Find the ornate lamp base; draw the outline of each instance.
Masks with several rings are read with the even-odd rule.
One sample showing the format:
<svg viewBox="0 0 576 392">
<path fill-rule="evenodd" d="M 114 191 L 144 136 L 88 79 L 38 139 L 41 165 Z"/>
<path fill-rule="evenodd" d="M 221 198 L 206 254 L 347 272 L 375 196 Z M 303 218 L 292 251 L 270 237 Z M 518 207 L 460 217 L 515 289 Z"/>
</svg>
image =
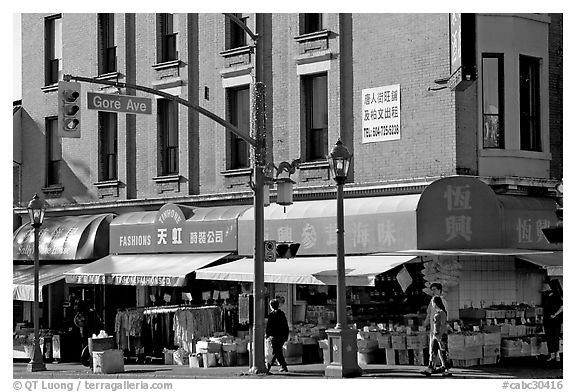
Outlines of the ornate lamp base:
<svg viewBox="0 0 576 392">
<path fill-rule="evenodd" d="M 353 329 L 331 329 L 326 331 L 328 338 L 330 361 L 325 370 L 325 376 L 330 377 L 345 378 L 358 377 L 362 375 L 362 369 L 358 366 L 357 357 L 358 350 L 357 347 L 357 331 Z"/>
</svg>

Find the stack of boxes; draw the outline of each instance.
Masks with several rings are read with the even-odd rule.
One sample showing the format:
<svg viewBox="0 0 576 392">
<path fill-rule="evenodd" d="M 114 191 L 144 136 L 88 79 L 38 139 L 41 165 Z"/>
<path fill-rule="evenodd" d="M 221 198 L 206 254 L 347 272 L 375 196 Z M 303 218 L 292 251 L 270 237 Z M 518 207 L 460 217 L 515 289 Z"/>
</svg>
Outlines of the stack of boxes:
<svg viewBox="0 0 576 392">
<path fill-rule="evenodd" d="M 122 350 L 114 349 L 114 342 L 113 337 L 104 337 L 98 338 L 94 337 L 88 339 L 89 352 L 90 352 L 92 359 L 92 368 L 94 373 L 103 374 L 108 374 L 124 372 L 124 358 Z"/>
<path fill-rule="evenodd" d="M 501 349 L 500 345 L 501 339 L 501 335 L 498 331 L 491 333 L 482 333 L 448 334 L 448 343 L 449 355 L 453 362 L 454 367 L 467 367 L 480 365 L 493 364 L 497 363 L 501 354 Z"/>
</svg>

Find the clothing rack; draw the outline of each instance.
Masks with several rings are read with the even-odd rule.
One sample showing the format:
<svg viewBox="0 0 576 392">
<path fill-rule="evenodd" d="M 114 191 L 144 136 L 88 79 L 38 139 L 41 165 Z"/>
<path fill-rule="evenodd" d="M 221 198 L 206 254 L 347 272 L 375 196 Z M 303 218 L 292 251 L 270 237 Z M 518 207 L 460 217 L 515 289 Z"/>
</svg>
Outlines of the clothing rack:
<svg viewBox="0 0 576 392">
<path fill-rule="evenodd" d="M 174 313 L 180 310 L 197 309 L 214 309 L 220 307 L 212 305 L 210 306 L 180 305 L 169 305 L 165 306 L 148 307 L 144 308 L 144 315 L 156 314 L 169 313 Z"/>
</svg>

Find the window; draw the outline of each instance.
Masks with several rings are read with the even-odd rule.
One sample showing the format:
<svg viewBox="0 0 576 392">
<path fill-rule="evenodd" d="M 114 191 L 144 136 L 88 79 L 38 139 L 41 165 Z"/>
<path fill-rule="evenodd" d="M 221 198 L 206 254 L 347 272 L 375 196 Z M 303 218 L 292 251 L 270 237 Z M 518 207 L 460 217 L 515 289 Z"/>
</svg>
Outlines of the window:
<svg viewBox="0 0 576 392">
<path fill-rule="evenodd" d="M 98 15 L 98 28 L 99 38 L 98 42 L 99 48 L 99 74 L 104 74 L 114 72 L 116 71 L 116 48 L 114 40 L 114 14 L 110 13 L 102 13 Z"/>
<path fill-rule="evenodd" d="M 228 102 L 228 115 L 230 123 L 249 134 L 250 130 L 250 101 L 249 86 L 227 90 Z M 247 142 L 229 131 L 229 135 L 228 140 L 230 161 L 229 159 L 228 169 L 236 169 L 249 167 L 249 146 Z"/>
<path fill-rule="evenodd" d="M 483 134 L 483 148 L 504 148 L 504 120 L 503 115 L 504 93 L 503 70 L 503 54 L 483 54 L 482 61 L 482 86 Z"/>
<path fill-rule="evenodd" d="M 173 61 L 178 59 L 178 44 L 177 39 L 178 29 L 177 18 L 175 18 L 173 14 L 164 13 L 159 15 L 159 30 L 160 34 L 159 47 L 159 62 Z"/>
<path fill-rule="evenodd" d="M 237 23 L 232 20 L 228 21 L 230 28 L 230 33 L 229 44 L 228 49 L 231 49 L 246 46 L 246 33 Z M 241 13 L 233 14 L 245 24 L 246 24 L 247 20 L 247 16 L 243 17 Z"/>
<path fill-rule="evenodd" d="M 303 34 L 311 33 L 319 31 L 323 30 L 322 29 L 322 14 L 318 13 L 308 13 L 304 14 L 304 29 Z"/>
<path fill-rule="evenodd" d="M 305 148 L 307 161 L 322 160 L 326 159 L 328 147 L 328 110 L 327 87 L 327 74 L 305 77 L 303 81 L 304 86 L 305 108 L 306 134 L 306 144 Z"/>
<path fill-rule="evenodd" d="M 58 126 L 58 121 L 57 116 L 53 118 L 47 118 L 45 123 L 46 137 L 46 155 L 47 159 L 46 170 L 46 186 L 59 185 L 61 180 L 60 170 L 62 157 L 61 137 L 59 137 Z"/>
<path fill-rule="evenodd" d="M 159 140 L 159 175 L 169 175 L 178 174 L 179 169 L 178 164 L 179 145 L 178 136 L 178 122 L 177 103 L 170 100 L 158 99 L 158 118 Z"/>
<path fill-rule="evenodd" d="M 541 151 L 540 108 L 540 61 L 536 58 L 525 56 L 520 56 L 519 65 L 520 89 L 519 93 L 520 99 L 520 150 Z"/>
<path fill-rule="evenodd" d="M 61 15 L 57 15 L 45 19 L 45 51 L 46 55 L 45 62 L 45 84 L 48 85 L 54 84 L 61 80 L 62 72 L 62 20 Z"/>
<path fill-rule="evenodd" d="M 117 113 L 99 112 L 98 114 L 99 130 L 99 167 L 100 181 L 117 180 Z"/>
</svg>

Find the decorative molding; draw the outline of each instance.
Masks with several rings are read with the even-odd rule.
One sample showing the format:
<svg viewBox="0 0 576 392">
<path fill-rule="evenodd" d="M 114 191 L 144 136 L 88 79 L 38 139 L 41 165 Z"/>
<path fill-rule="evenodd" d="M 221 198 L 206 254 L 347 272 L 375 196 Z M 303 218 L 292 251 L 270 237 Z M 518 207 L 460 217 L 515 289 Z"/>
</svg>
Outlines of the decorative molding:
<svg viewBox="0 0 576 392">
<path fill-rule="evenodd" d="M 53 91 L 58 91 L 58 84 L 56 83 L 57 84 L 46 85 L 48 86 L 41 87 L 41 91 L 43 91 L 44 93 L 55 92 Z"/>
<path fill-rule="evenodd" d="M 45 198 L 48 199 L 55 198 L 59 198 L 63 192 L 64 188 L 62 185 L 52 185 L 45 187 L 41 188 L 41 191 L 45 194 Z"/>
<path fill-rule="evenodd" d="M 180 192 L 180 182 L 181 176 L 178 174 L 174 175 L 168 175 L 153 177 L 152 179 L 156 184 L 156 189 L 158 194 L 161 194 L 165 192 Z"/>
<path fill-rule="evenodd" d="M 119 180 L 110 180 L 108 181 L 102 181 L 92 184 L 97 188 L 98 194 L 99 199 L 111 198 L 115 198 L 119 197 L 119 188 L 121 184 Z"/>
</svg>

